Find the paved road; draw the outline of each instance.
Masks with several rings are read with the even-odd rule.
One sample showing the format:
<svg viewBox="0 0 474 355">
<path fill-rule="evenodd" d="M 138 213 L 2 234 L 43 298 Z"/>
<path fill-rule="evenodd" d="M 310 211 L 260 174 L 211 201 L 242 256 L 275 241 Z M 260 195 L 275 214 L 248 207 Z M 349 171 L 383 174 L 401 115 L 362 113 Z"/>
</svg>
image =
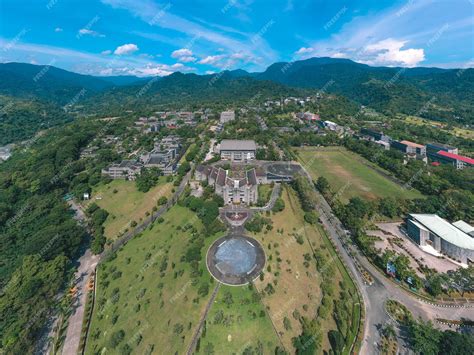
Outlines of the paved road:
<svg viewBox="0 0 474 355">
<path fill-rule="evenodd" d="M 380 340 L 379 328 L 390 320 L 385 310 L 384 305 L 387 299 L 394 299 L 402 303 L 411 311 L 415 318 L 420 317 L 425 320 L 433 320 L 436 318 L 442 318 L 454 320 L 462 317 L 469 318 L 473 318 L 474 308 L 455 308 L 443 307 L 426 303 L 418 299 L 384 276 L 361 254 L 357 248 L 351 246 L 351 242 L 345 232 L 340 221 L 334 216 L 330 207 L 321 195 L 321 202 L 318 208 L 324 226 L 335 243 L 340 254 L 346 264 L 354 276 L 354 280 L 358 283 L 365 305 L 366 316 L 364 334 L 364 339 L 361 350 L 361 354 L 370 354 L 377 353 L 377 344 Z M 355 264 L 355 260 L 370 273 L 374 279 L 374 283 L 370 286 L 365 284 Z M 400 349 L 405 352 L 408 349 Z M 349 249 L 352 255 L 349 255 Z"/>
<path fill-rule="evenodd" d="M 87 283 L 91 275 L 94 271 L 99 259 L 99 255 L 93 255 L 89 248 L 79 259 L 79 265 L 74 277 L 74 285 L 77 290 L 72 303 L 73 310 L 71 316 L 69 317 L 65 340 L 63 345 L 62 354 L 68 355 L 77 353 L 79 345 L 84 314 L 85 305 L 87 297 Z M 85 213 L 82 210 L 80 205 L 79 205 L 72 200 L 68 203 L 75 212 L 74 218 L 81 224 L 85 225 L 87 222 Z"/>
</svg>

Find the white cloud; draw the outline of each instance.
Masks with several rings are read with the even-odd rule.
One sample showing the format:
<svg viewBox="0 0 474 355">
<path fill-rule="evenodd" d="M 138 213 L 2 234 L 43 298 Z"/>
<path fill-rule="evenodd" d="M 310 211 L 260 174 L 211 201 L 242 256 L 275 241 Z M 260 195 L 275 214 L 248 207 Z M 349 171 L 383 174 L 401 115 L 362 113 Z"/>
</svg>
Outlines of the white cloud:
<svg viewBox="0 0 474 355">
<path fill-rule="evenodd" d="M 210 75 L 215 74 L 215 71 L 213 71 L 209 70 L 205 72 L 205 74 Z"/>
<path fill-rule="evenodd" d="M 184 56 L 186 57 L 181 57 L 180 56 L 179 61 L 185 63 L 194 62 L 198 59 L 196 57 L 190 56 Z"/>
<path fill-rule="evenodd" d="M 192 56 L 193 54 L 194 53 L 190 50 L 186 48 L 181 48 L 181 49 L 173 51 L 171 54 L 171 57 L 174 58 L 178 58 L 186 56 Z"/>
<path fill-rule="evenodd" d="M 205 64 L 214 65 L 221 61 L 228 56 L 224 55 L 216 55 L 214 56 L 208 56 L 204 58 L 199 61 L 199 64 Z"/>
<path fill-rule="evenodd" d="M 89 29 L 83 28 L 78 31 L 78 33 L 81 35 L 89 35 L 95 37 L 104 37 L 106 36 L 96 31 L 91 30 Z"/>
<path fill-rule="evenodd" d="M 110 50 L 105 50 L 101 52 L 101 55 L 109 55 L 113 52 Z"/>
<path fill-rule="evenodd" d="M 302 47 L 297 51 L 294 53 L 297 55 L 305 55 L 311 53 L 315 52 L 313 51 L 315 50 L 311 47 Z"/>
<path fill-rule="evenodd" d="M 412 67 L 417 65 L 421 62 L 425 60 L 424 49 L 420 48 L 416 48 L 402 49 L 408 41 L 405 41 L 389 38 L 373 44 L 368 45 L 364 47 L 361 56 L 361 62 L 364 62 L 368 64 L 396 66 L 397 65 Z M 366 57 L 366 59 L 362 58 Z"/>
<path fill-rule="evenodd" d="M 63 29 L 59 27 L 56 27 L 54 31 L 57 32 L 63 32 Z"/>
<path fill-rule="evenodd" d="M 124 45 L 117 47 L 115 51 L 114 50 L 114 54 L 119 55 L 126 55 L 131 54 L 139 50 L 138 46 L 135 44 L 124 44 Z"/>
</svg>

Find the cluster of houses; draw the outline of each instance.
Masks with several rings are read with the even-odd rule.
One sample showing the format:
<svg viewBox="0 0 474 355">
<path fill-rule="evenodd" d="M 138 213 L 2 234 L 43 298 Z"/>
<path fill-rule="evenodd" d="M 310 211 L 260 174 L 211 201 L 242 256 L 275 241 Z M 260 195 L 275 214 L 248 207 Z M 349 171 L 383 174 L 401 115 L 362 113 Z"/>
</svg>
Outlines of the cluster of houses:
<svg viewBox="0 0 474 355">
<path fill-rule="evenodd" d="M 294 104 L 298 105 L 303 106 L 310 102 L 316 102 L 314 101 L 321 98 L 321 94 L 320 93 L 316 93 L 316 95 L 312 96 L 308 96 L 303 98 L 299 97 L 288 97 L 283 99 L 283 98 L 279 100 L 268 100 L 264 102 L 264 106 L 269 110 L 273 107 L 281 107 L 286 106 L 290 104 Z"/>
<path fill-rule="evenodd" d="M 420 144 L 406 140 L 395 140 L 386 135 L 382 132 L 362 127 L 359 138 L 373 141 L 374 143 L 387 150 L 391 148 L 401 151 L 407 159 L 416 159 L 421 160 L 427 163 L 429 158 L 432 165 L 436 166 L 442 164 L 451 164 L 457 169 L 462 169 L 474 166 L 474 159 L 464 156 L 458 154 L 458 148 L 444 144 L 438 143 L 429 143 L 425 145 Z"/>
<path fill-rule="evenodd" d="M 120 179 L 135 180 L 136 178 L 141 172 L 143 168 L 158 168 L 165 175 L 172 175 L 177 169 L 179 160 L 183 153 L 183 148 L 181 138 L 176 136 L 168 136 L 156 142 L 155 142 L 153 150 L 141 155 L 139 159 L 131 160 L 124 160 L 119 163 L 115 163 L 102 170 L 102 174 L 110 177 L 113 179 Z"/>
</svg>

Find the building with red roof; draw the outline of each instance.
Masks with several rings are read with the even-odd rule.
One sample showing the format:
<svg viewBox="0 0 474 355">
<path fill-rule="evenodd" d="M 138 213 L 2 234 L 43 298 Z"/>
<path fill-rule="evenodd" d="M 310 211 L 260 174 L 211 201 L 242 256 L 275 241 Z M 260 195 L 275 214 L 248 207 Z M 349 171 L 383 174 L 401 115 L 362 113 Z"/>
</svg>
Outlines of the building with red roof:
<svg viewBox="0 0 474 355">
<path fill-rule="evenodd" d="M 474 164 L 474 159 L 445 151 L 441 150 L 436 153 L 436 155 L 435 160 L 440 162 L 441 163 L 451 164 L 457 168 L 455 169 L 463 169 L 466 167 L 472 167 Z"/>
</svg>

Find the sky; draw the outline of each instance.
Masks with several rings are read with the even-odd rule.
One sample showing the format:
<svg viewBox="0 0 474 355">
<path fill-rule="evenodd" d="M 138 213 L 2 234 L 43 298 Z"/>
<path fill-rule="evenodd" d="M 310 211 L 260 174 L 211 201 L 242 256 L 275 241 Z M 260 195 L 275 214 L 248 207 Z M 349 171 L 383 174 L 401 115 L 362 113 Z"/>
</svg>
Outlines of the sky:
<svg viewBox="0 0 474 355">
<path fill-rule="evenodd" d="M 325 56 L 348 59 L 374 66 L 393 66 L 402 67 L 433 66 L 447 68 L 474 67 L 474 0 L 205 0 L 0 0 L 0 62 L 24 62 L 34 64 L 51 65 L 79 73 L 104 76 L 111 75 L 164 76 L 177 71 L 204 74 L 241 68 L 250 71 L 264 71 L 271 63 Z"/>
</svg>

